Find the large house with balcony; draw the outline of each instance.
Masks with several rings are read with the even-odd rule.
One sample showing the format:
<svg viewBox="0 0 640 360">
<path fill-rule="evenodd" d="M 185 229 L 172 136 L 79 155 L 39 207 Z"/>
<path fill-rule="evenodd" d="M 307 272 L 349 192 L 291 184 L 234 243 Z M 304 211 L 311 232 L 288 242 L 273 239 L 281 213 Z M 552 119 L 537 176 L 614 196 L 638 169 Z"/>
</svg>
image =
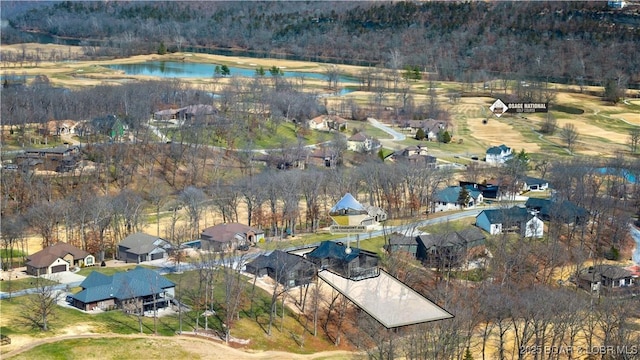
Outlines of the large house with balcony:
<svg viewBox="0 0 640 360">
<path fill-rule="evenodd" d="M 489 164 L 496 165 L 500 165 L 505 163 L 505 162 L 513 157 L 512 150 L 511 148 L 503 144 L 499 146 L 494 146 L 490 148 L 486 151 L 486 157 L 485 161 Z"/>
</svg>

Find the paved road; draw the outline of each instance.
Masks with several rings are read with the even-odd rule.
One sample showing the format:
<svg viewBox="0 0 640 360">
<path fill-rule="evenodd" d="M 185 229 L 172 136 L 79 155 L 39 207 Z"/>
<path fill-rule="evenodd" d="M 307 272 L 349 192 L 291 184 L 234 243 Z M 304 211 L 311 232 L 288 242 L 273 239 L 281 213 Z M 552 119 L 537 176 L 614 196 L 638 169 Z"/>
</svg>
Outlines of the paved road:
<svg viewBox="0 0 640 360">
<path fill-rule="evenodd" d="M 482 210 L 491 208 L 497 206 L 487 206 L 480 209 L 467 210 L 429 219 L 414 222 L 397 226 L 392 226 L 377 230 L 372 231 L 361 235 L 360 241 L 365 241 L 370 238 L 381 236 L 395 232 L 413 231 L 417 228 L 461 219 L 478 215 Z M 187 263 L 180 263 L 179 267 L 173 261 L 166 259 L 162 259 L 148 262 L 144 264 L 157 267 L 160 274 L 164 274 L 194 270 L 197 268 L 197 264 Z M 239 262 L 246 263 L 261 255 L 269 252 L 264 250 L 262 251 L 246 253 L 236 257 L 224 260 L 224 264 L 219 258 L 214 260 L 207 266 L 221 266 L 231 263 L 236 267 Z M 12 292 L 11 297 L 21 296 L 35 293 L 38 290 L 34 288 Z M 356 235 L 351 235 L 331 240 L 336 242 L 351 243 L 356 241 Z M 71 282 L 73 283 L 55 285 L 52 289 L 59 290 L 65 290 L 69 287 L 74 287 L 79 286 L 80 282 Z M 0 292 L 0 299 L 10 298 L 8 293 Z M 282 250 L 289 251 L 300 249 L 302 247 L 291 247 Z M 306 245 L 303 247 L 309 247 L 318 246 L 320 242 Z"/>
<path fill-rule="evenodd" d="M 418 228 L 457 220 L 469 217 L 475 217 L 483 210 L 492 208 L 497 206 L 490 206 L 477 209 L 467 210 L 460 212 L 429 219 L 414 222 L 402 225 L 389 227 L 382 229 L 369 232 L 360 236 L 360 241 L 366 241 L 367 239 L 385 235 L 397 232 L 414 231 Z M 356 235 L 352 235 L 331 240 L 337 242 L 345 242 L 349 241 L 352 242 L 356 239 Z M 312 245 L 318 245 L 318 243 Z"/>
</svg>

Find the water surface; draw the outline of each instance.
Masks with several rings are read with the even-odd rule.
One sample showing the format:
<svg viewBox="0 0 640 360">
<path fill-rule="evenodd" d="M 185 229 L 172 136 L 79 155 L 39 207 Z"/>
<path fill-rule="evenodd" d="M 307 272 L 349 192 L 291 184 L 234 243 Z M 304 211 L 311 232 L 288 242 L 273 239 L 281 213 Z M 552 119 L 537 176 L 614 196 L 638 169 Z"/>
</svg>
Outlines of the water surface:
<svg viewBox="0 0 640 360">
<path fill-rule="evenodd" d="M 149 61 L 149 62 L 129 64 L 123 64 L 105 65 L 105 67 L 116 70 L 124 71 L 126 75 L 141 75 L 168 78 L 209 78 L 215 76 L 215 69 L 219 64 L 196 63 L 165 61 Z M 284 78 L 296 78 L 328 80 L 326 74 L 309 72 L 289 71 L 285 68 L 281 68 L 284 73 Z M 230 72 L 230 76 L 252 77 L 256 75 L 257 64 L 247 63 L 252 68 L 234 67 L 229 67 Z M 356 83 L 355 79 L 341 75 L 340 82 L 347 83 Z M 268 68 L 264 68 L 265 72 L 264 78 L 271 78 Z"/>
</svg>

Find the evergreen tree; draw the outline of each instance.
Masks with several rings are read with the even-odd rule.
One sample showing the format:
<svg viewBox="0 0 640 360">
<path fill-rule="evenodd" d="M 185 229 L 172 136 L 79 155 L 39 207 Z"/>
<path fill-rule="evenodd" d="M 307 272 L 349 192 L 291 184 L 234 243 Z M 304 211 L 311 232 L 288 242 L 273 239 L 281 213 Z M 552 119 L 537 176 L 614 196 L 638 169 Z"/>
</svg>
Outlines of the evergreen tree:
<svg viewBox="0 0 640 360">
<path fill-rule="evenodd" d="M 469 203 L 470 201 L 470 196 L 469 192 L 466 188 L 462 187 L 457 200 L 458 200 L 458 205 L 459 203 L 462 207 L 466 207 Z"/>
<path fill-rule="evenodd" d="M 471 353 L 469 348 L 467 348 L 465 352 L 465 354 L 463 360 L 474 360 L 472 353 Z"/>
<path fill-rule="evenodd" d="M 438 134 L 438 140 L 443 143 L 450 143 L 451 141 L 451 136 L 448 131 L 443 131 L 441 130 Z"/>
<path fill-rule="evenodd" d="M 284 74 L 283 70 L 278 67 L 274 65 L 269 70 L 270 74 L 273 76 L 280 76 L 284 75 Z"/>
<path fill-rule="evenodd" d="M 256 70 L 256 75 L 259 76 L 264 76 L 265 74 L 265 69 L 261 66 L 259 66 Z"/>
<path fill-rule="evenodd" d="M 160 55 L 162 55 L 166 54 L 167 50 L 165 44 L 162 42 L 161 42 L 158 48 L 157 53 Z"/>
<path fill-rule="evenodd" d="M 413 69 L 413 79 L 416 80 L 420 80 L 422 79 L 422 75 L 419 66 L 415 65 Z"/>
<path fill-rule="evenodd" d="M 228 66 L 226 65 L 222 65 L 221 67 L 221 71 L 222 75 L 226 76 L 230 75 L 230 70 Z"/>
<path fill-rule="evenodd" d="M 421 128 L 419 128 L 416 133 L 415 135 L 415 139 L 420 140 L 424 140 L 426 136 L 425 131 Z"/>
</svg>

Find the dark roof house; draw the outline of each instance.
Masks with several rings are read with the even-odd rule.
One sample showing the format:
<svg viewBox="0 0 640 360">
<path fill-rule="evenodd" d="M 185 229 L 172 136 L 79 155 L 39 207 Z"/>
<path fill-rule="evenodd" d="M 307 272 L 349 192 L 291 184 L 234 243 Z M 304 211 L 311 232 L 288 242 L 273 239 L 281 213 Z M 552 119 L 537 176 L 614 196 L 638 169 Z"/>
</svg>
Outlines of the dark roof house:
<svg viewBox="0 0 640 360">
<path fill-rule="evenodd" d="M 469 250 L 485 244 L 486 236 L 477 227 L 469 227 L 462 230 L 440 234 L 427 234 L 418 236 L 417 241 L 418 245 L 416 257 L 428 266 L 433 267 L 437 267 L 441 266 L 448 267 L 454 267 L 459 266 Z"/>
<path fill-rule="evenodd" d="M 308 259 L 314 263 L 320 269 L 326 269 L 331 270 L 349 279 L 359 279 L 378 275 L 378 255 L 372 252 L 353 247 L 346 247 L 342 242 L 323 241 L 318 247 L 306 255 Z"/>
<path fill-rule="evenodd" d="M 522 184 L 522 190 L 525 191 L 543 191 L 548 189 L 549 187 L 549 182 L 546 180 L 539 178 L 532 177 L 526 176 L 521 180 Z"/>
<path fill-rule="evenodd" d="M 499 195 L 499 185 L 491 185 L 473 182 L 463 181 L 459 181 L 459 184 L 461 187 L 474 188 L 481 192 L 481 193 L 485 199 L 498 199 Z"/>
<path fill-rule="evenodd" d="M 586 222 L 589 214 L 587 210 L 567 200 L 557 201 L 549 199 L 529 198 L 525 204 L 526 208 L 537 213 L 542 220 L 549 221 L 559 221 L 566 224 L 576 223 L 578 224 Z"/>
<path fill-rule="evenodd" d="M 246 265 L 246 271 L 257 276 L 262 276 L 267 275 L 282 285 L 289 288 L 297 286 L 309 284 L 315 276 L 316 272 L 315 265 L 310 261 L 301 256 L 292 254 L 279 250 L 275 250 L 267 255 L 261 255 Z"/>
<path fill-rule="evenodd" d="M 395 232 L 391 234 L 388 240 L 388 244 L 385 245 L 385 250 L 390 253 L 402 251 L 410 254 L 415 257 L 417 252 L 418 244 L 417 240 L 415 236 L 409 236 Z"/>
<path fill-rule="evenodd" d="M 86 311 L 97 309 L 107 310 L 119 308 L 131 313 L 141 313 L 152 310 L 167 307 L 170 302 L 169 297 L 174 295 L 175 284 L 162 276 L 156 271 L 139 266 L 134 269 L 116 273 L 110 276 L 94 271 L 80 284 L 81 291 L 72 296 L 72 305 Z"/>
</svg>

